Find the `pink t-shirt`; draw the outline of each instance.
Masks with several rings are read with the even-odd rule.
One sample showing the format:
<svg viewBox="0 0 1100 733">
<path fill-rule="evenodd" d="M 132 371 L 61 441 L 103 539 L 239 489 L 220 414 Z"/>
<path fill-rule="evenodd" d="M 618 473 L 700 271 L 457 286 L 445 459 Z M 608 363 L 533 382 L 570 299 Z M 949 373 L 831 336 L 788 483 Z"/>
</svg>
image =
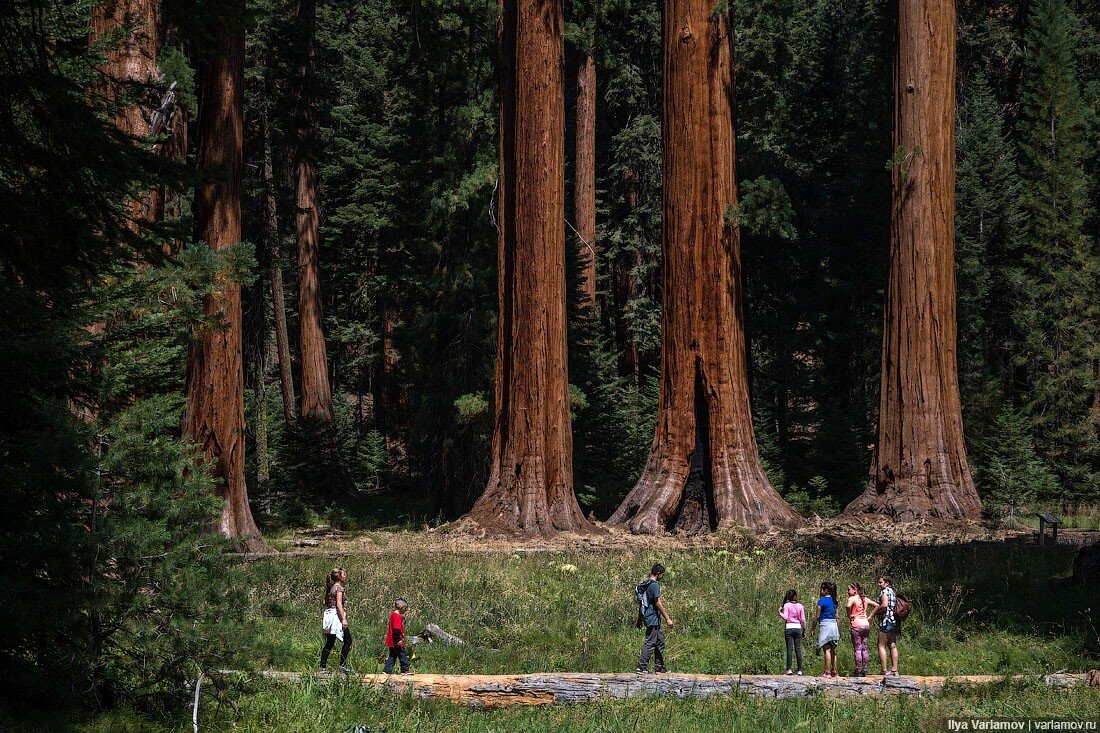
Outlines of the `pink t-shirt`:
<svg viewBox="0 0 1100 733">
<path fill-rule="evenodd" d="M 801 603 L 791 603 L 789 602 L 784 604 L 780 613 L 781 617 L 789 624 L 805 626 L 805 609 Z"/>
</svg>

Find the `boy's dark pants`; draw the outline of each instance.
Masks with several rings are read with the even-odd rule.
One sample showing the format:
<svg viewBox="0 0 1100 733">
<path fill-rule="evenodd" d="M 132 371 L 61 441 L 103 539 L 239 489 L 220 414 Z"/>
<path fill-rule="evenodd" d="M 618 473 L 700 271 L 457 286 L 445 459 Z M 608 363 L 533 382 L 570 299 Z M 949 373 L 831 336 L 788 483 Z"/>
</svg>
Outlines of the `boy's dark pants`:
<svg viewBox="0 0 1100 733">
<path fill-rule="evenodd" d="M 400 661 L 400 668 L 401 672 L 408 672 L 410 668 L 410 660 L 407 652 L 404 647 L 391 648 L 388 649 L 388 657 L 383 670 L 384 673 L 388 674 L 392 672 L 396 662 Z"/>
<path fill-rule="evenodd" d="M 661 626 L 646 626 L 646 636 L 639 659 L 638 670 L 648 670 L 650 657 L 654 657 L 654 669 L 658 672 L 666 671 L 663 655 L 665 644 L 665 632 Z"/>
</svg>

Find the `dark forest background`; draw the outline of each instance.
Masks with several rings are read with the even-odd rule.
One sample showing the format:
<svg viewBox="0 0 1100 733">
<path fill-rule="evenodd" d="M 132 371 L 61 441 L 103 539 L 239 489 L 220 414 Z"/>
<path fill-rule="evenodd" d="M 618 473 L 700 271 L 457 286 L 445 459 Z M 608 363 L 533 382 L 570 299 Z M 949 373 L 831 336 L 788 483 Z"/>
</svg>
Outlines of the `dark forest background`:
<svg viewBox="0 0 1100 733">
<path fill-rule="evenodd" d="M 448 518 L 461 514 L 482 491 L 488 468 L 496 289 L 493 202 L 496 179 L 495 2 L 416 2 L 324 3 L 319 7 L 317 73 L 324 307 L 345 472 L 317 471 L 310 442 L 284 432 L 270 370 L 251 369 L 253 496 L 272 516 L 321 511 L 318 482 L 351 481 L 354 493 L 387 492 L 363 505 L 409 517 Z M 735 2 L 738 174 L 754 416 L 772 481 L 801 511 L 834 512 L 865 487 L 878 404 L 882 294 L 886 275 L 890 196 L 893 6 L 882 1 Z M 961 383 L 969 454 L 979 490 L 991 512 L 1034 501 L 1073 502 L 1100 497 L 1097 433 L 1098 303 L 1097 205 L 1100 121 L 1100 12 L 1092 2 L 960 2 L 957 231 Z M 584 507 L 602 518 L 613 510 L 641 470 L 652 434 L 660 337 L 661 4 L 635 0 L 568 6 L 566 79 L 588 49 L 597 60 L 598 312 L 589 320 L 572 303 L 571 366 L 576 490 Z M 245 204 L 250 241 L 262 240 L 262 116 L 268 118 L 276 168 L 281 261 L 259 261 L 258 282 L 246 296 L 248 357 L 255 364 L 269 348 L 271 308 L 263 286 L 272 265 L 293 276 L 293 196 L 286 111 L 292 86 L 294 17 L 289 3 L 257 3 L 249 43 L 247 111 L 252 199 Z M 575 89 L 567 89 L 567 162 L 572 160 Z M 591 251 L 566 227 L 573 265 Z M 1044 142 L 1054 118 L 1062 130 L 1055 150 Z"/>
</svg>

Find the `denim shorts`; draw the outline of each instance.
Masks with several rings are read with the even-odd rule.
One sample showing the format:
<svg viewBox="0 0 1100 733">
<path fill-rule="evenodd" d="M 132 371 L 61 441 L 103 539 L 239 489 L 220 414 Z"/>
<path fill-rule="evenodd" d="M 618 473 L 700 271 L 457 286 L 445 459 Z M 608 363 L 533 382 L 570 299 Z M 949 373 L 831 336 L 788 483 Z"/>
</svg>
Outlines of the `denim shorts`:
<svg viewBox="0 0 1100 733">
<path fill-rule="evenodd" d="M 887 633 L 896 633 L 900 634 L 900 623 L 896 621 L 881 621 L 879 624 L 880 631 Z"/>
</svg>

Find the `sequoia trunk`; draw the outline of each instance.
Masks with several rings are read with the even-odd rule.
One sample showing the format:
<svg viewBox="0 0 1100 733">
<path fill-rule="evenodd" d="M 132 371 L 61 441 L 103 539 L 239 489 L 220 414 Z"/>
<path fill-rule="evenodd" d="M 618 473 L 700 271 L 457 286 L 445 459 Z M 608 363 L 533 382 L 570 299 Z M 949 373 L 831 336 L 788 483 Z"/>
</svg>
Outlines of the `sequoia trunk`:
<svg viewBox="0 0 1100 733">
<path fill-rule="evenodd" d="M 239 284 L 223 279 L 216 294 L 206 300 L 205 316 L 218 320 L 218 328 L 203 329 L 192 344 L 188 356 L 186 409 L 182 429 L 212 464 L 220 495 L 227 499 L 218 528 L 228 537 L 241 538 L 249 551 L 266 549 L 250 510 L 245 479 L 245 459 L 241 297 Z M 216 46 L 203 73 L 199 117 L 198 166 L 204 171 L 217 171 L 225 179 L 198 187 L 195 205 L 197 237 L 217 252 L 234 246 L 241 241 L 241 180 L 242 164 L 244 31 L 236 16 L 228 21 L 216 18 L 212 30 Z"/>
<path fill-rule="evenodd" d="M 893 187 L 889 274 L 884 316 L 881 395 L 878 436 L 868 489 L 846 508 L 848 513 L 878 513 L 905 520 L 927 517 L 954 519 L 979 518 L 981 506 L 969 471 L 964 444 L 956 361 L 956 294 L 954 244 L 955 180 L 955 87 L 956 18 L 954 0 L 904 0 L 899 3 L 897 59 L 894 68 L 895 85 Z"/>
<path fill-rule="evenodd" d="M 485 491 L 467 516 L 484 527 L 544 534 L 589 528 L 572 490 L 572 441 L 568 400 L 564 215 L 564 167 L 563 14 L 561 0 L 502 0 L 499 23 L 501 104 L 500 123 L 500 172 L 498 228 L 498 334 L 491 475 Z"/>
<path fill-rule="evenodd" d="M 298 254 L 300 345 L 301 365 L 301 412 L 303 419 L 331 424 L 333 417 L 333 405 L 328 371 L 326 345 L 323 331 L 319 255 L 319 226 L 317 192 L 318 177 L 314 149 L 316 138 L 312 113 L 311 85 L 314 77 L 315 53 L 314 44 L 316 0 L 300 0 L 297 12 L 298 23 L 305 40 L 298 76 L 299 87 L 296 102 L 296 234 Z"/>
<path fill-rule="evenodd" d="M 655 436 L 642 477 L 609 521 L 641 534 L 673 529 L 695 532 L 738 525 L 761 529 L 798 523 L 799 517 L 771 486 L 761 467 L 751 419 L 741 298 L 739 233 L 733 217 L 737 204 L 733 116 L 732 25 L 726 13 L 714 12 L 712 0 L 666 0 L 664 16 L 663 224 L 663 298 L 660 402 Z"/>
<path fill-rule="evenodd" d="M 577 229 L 581 239 L 581 259 L 582 263 L 580 289 L 582 304 L 591 311 L 596 307 L 596 187 L 595 174 L 596 70 L 595 60 L 591 52 L 586 52 L 579 66 L 577 76 L 575 171 L 575 190 L 574 207 Z"/>
<path fill-rule="evenodd" d="M 94 9 L 92 19 L 92 38 L 96 41 L 124 29 L 124 34 L 117 46 L 108 52 L 106 65 L 102 69 L 105 79 L 104 92 L 109 100 L 116 101 L 128 96 L 133 101 L 122 106 L 112 121 L 119 131 L 136 141 L 142 141 L 151 134 L 150 114 L 156 103 L 146 99 L 139 89 L 157 84 L 159 75 L 157 57 L 161 41 L 161 0 L 108 0 Z M 154 189 L 127 204 L 127 212 L 132 221 L 131 228 L 137 232 L 141 224 L 156 221 L 161 207 L 159 190 Z"/>
</svg>

